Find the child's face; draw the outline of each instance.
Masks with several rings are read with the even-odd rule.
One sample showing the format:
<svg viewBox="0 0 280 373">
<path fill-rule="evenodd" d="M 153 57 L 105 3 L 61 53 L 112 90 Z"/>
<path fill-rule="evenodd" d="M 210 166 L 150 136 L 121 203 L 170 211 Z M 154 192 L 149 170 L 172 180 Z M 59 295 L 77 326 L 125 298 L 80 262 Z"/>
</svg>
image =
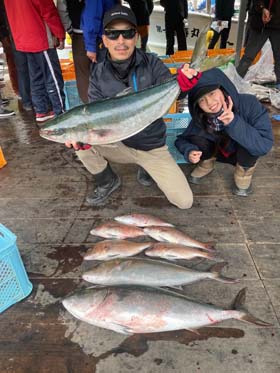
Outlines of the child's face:
<svg viewBox="0 0 280 373">
<path fill-rule="evenodd" d="M 199 107 L 206 113 L 212 113 L 214 114 L 219 112 L 222 108 L 225 101 L 225 98 L 223 92 L 218 88 L 206 94 L 199 99 L 198 102 Z"/>
</svg>

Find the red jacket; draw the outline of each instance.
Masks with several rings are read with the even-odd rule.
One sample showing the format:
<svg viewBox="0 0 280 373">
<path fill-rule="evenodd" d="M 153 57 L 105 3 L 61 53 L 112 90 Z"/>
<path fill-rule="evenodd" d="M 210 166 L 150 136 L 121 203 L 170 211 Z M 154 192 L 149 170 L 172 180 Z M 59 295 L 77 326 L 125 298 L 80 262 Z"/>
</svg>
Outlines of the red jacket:
<svg viewBox="0 0 280 373">
<path fill-rule="evenodd" d="M 53 0 L 4 0 L 7 14 L 16 49 L 23 52 L 40 52 L 48 49 L 53 46 L 49 44 L 47 28 L 48 27 L 52 34 L 60 40 L 65 39 L 65 32 L 57 10 L 54 4 Z"/>
</svg>

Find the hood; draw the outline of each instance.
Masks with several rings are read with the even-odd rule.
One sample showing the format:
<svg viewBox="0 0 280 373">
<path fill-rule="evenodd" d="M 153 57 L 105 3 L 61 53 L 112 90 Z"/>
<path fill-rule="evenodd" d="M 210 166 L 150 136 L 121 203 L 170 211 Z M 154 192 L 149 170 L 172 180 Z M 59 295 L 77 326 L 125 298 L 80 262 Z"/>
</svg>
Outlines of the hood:
<svg viewBox="0 0 280 373">
<path fill-rule="evenodd" d="M 221 88 L 232 98 L 235 110 L 238 110 L 239 104 L 239 94 L 235 86 L 230 80 L 221 70 L 217 68 L 213 68 L 202 73 L 202 75 L 197 84 L 189 91 L 188 96 L 188 103 L 190 114 L 194 119 L 196 112 L 194 107 L 195 105 L 194 98 L 197 94 L 198 90 L 207 86 L 211 86 L 219 84 L 220 88 Z"/>
</svg>

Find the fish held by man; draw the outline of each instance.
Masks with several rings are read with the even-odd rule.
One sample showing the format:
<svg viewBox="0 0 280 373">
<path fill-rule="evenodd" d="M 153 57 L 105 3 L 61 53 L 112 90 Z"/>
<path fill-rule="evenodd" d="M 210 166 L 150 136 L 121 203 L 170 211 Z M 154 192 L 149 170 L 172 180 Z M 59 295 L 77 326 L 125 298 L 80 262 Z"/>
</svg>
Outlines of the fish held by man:
<svg viewBox="0 0 280 373">
<path fill-rule="evenodd" d="M 46 139 L 57 142 L 64 143 L 68 141 L 73 141 L 93 145 L 100 145 L 109 144 L 124 140 L 138 133 L 148 126 L 153 122 L 167 113 L 170 107 L 179 94 L 180 90 L 176 77 L 173 77 L 162 84 L 156 85 L 140 91 L 114 97 L 75 107 L 51 120 L 42 126 L 40 130 L 40 136 Z"/>
<path fill-rule="evenodd" d="M 129 258 L 127 259 L 115 259 L 101 263 L 96 266 L 82 275 L 83 279 L 91 283 L 102 285 L 140 285 L 160 287 L 163 286 L 178 287 L 200 281 L 206 279 L 212 279 L 221 282 L 230 284 L 239 282 L 238 279 L 229 278 L 221 275 L 221 271 L 225 264 L 226 263 L 218 263 L 212 266 L 210 271 L 199 271 L 163 261 L 150 259 L 134 258 Z"/>
<path fill-rule="evenodd" d="M 158 241 L 169 242 L 183 245 L 188 246 L 199 248 L 209 251 L 213 251 L 214 247 L 212 242 L 201 242 L 192 238 L 186 234 L 173 227 L 157 227 L 153 226 L 151 227 L 144 227 L 143 229 L 144 233 L 148 235 Z"/>
<path fill-rule="evenodd" d="M 156 226 L 166 226 L 173 227 L 173 225 L 164 221 L 161 219 L 157 217 L 147 214 L 140 214 L 134 213 L 134 214 L 118 216 L 113 219 L 117 221 L 125 224 L 139 226 L 139 227 Z"/>
<path fill-rule="evenodd" d="M 112 221 L 101 224 L 100 226 L 96 227 L 89 232 L 93 235 L 94 235 L 105 238 L 114 239 L 120 239 L 133 238 L 141 236 L 145 236 L 145 234 L 141 228 L 116 222 L 110 222 Z"/>
<path fill-rule="evenodd" d="M 195 45 L 192 55 L 190 66 L 195 69 L 202 72 L 216 67 L 222 66 L 232 61 L 235 57 L 235 53 L 228 55 L 220 55 L 212 57 L 207 56 L 208 49 L 207 36 L 208 31 L 211 29 L 211 23 L 207 23 L 203 29 L 200 32 Z"/>
<path fill-rule="evenodd" d="M 152 242 L 135 242 L 124 240 L 119 240 L 106 240 L 96 243 L 92 248 L 88 250 L 84 257 L 84 260 L 102 260 L 106 261 L 118 258 L 123 258 L 132 256 L 138 254 L 152 245 Z"/>
<path fill-rule="evenodd" d="M 75 317 L 90 324 L 127 335 L 139 333 L 153 333 L 185 329 L 191 331 L 203 327 L 216 324 L 224 320 L 234 319 L 263 327 L 271 327 L 272 325 L 255 317 L 244 308 L 246 289 L 242 289 L 237 295 L 231 307 L 227 309 L 204 303 L 200 303 L 190 299 L 183 295 L 165 289 L 148 287 L 124 286 L 113 287 L 94 287 L 82 290 L 68 297 L 62 301 L 64 307 Z"/>
<path fill-rule="evenodd" d="M 217 259 L 216 254 L 206 251 L 178 244 L 167 242 L 159 242 L 154 244 L 149 248 L 145 250 L 145 255 L 152 257 L 157 257 L 173 261 L 174 260 L 182 260 L 180 259 L 189 260 L 199 257 L 204 258 L 211 260 Z"/>
</svg>

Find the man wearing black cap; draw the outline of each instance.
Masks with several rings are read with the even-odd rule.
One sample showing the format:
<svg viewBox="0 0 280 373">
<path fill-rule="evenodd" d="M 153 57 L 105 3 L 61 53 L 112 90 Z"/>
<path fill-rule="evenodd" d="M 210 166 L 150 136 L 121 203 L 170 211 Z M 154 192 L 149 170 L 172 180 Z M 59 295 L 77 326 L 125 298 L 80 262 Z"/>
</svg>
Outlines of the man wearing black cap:
<svg viewBox="0 0 280 373">
<path fill-rule="evenodd" d="M 121 142 L 100 146 L 94 146 L 87 150 L 80 150 L 76 143 L 67 143 L 74 146 L 80 159 L 84 165 L 94 176 L 94 189 L 86 199 L 88 204 L 96 206 L 102 204 L 121 183 L 119 176 L 114 173 L 110 166 L 109 161 L 126 164 L 133 163 L 139 166 L 137 177 L 139 183 L 146 186 L 152 185 L 153 179 L 170 202 L 182 209 L 191 208 L 193 200 L 192 192 L 183 173 L 169 152 L 165 144 L 166 134 L 166 127 L 163 119 L 159 118 L 139 133 Z M 129 88 L 133 91 L 141 90 L 161 83 L 171 78 L 171 74 L 168 68 L 154 54 L 147 54 L 141 50 L 136 48 L 136 44 L 138 35 L 136 30 L 137 24 L 134 13 L 129 8 L 122 6 L 116 6 L 104 15 L 103 24 L 104 29 L 103 42 L 108 51 L 104 60 L 96 65 L 91 74 L 89 89 L 89 101 L 93 102 L 105 98 L 114 97 Z"/>
<path fill-rule="evenodd" d="M 199 184 L 203 178 L 213 171 L 216 160 L 225 163 L 235 165 L 233 193 L 240 196 L 247 196 L 251 191 L 251 182 L 258 158 L 268 153 L 273 143 L 272 126 L 267 111 L 253 95 L 239 94 L 233 84 L 220 69 L 212 69 L 202 73 L 196 85 L 189 91 L 188 102 L 190 112 L 192 116 L 192 121 L 184 133 L 177 138 L 175 144 L 187 161 L 197 165 L 189 177 L 190 182 Z M 197 72 L 193 69 L 189 69 L 187 73 L 190 79 Z"/>
</svg>

